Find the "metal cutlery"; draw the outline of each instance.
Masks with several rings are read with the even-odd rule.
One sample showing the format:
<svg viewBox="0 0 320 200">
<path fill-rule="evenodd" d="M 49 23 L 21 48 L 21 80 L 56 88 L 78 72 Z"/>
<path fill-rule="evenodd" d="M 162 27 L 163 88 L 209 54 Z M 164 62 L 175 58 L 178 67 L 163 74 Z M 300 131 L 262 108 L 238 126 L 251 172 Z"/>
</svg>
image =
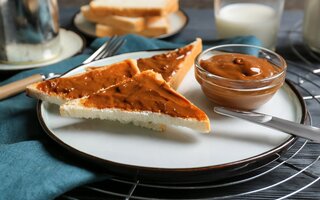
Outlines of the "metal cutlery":
<svg viewBox="0 0 320 200">
<path fill-rule="evenodd" d="M 256 112 L 252 112 L 236 110 L 222 107 L 215 107 L 214 110 L 216 113 L 232 117 L 238 118 L 264 126 L 268 127 L 288 133 L 297 136 L 317 142 L 320 142 L 320 128 L 312 126 L 305 125 L 297 123 L 283 119 L 273 116 Z"/>
<path fill-rule="evenodd" d="M 0 100 L 4 99 L 17 94 L 24 91 L 27 85 L 37 82 L 54 78 L 61 76 L 58 74 L 50 73 L 46 76 L 42 74 L 35 74 L 26 78 L 5 85 L 0 87 Z M 125 40 L 122 38 L 117 36 L 113 36 L 88 58 L 81 64 L 87 64 L 94 61 L 111 56 L 117 53 L 121 46 L 125 44 Z"/>
<path fill-rule="evenodd" d="M 97 50 L 88 58 L 81 64 L 87 64 L 94 61 L 104 58 L 112 56 L 117 53 L 120 48 L 125 44 L 126 40 L 125 40 L 118 36 L 113 36 L 106 42 Z"/>
</svg>

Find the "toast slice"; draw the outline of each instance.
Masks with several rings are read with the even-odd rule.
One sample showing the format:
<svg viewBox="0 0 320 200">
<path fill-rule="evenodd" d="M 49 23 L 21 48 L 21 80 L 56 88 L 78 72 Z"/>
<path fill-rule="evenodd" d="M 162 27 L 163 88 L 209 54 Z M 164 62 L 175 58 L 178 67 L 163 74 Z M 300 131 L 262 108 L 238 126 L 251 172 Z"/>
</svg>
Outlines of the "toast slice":
<svg viewBox="0 0 320 200">
<path fill-rule="evenodd" d="M 167 16 L 163 17 L 150 17 L 150 18 L 146 20 L 146 28 L 137 34 L 148 37 L 155 37 L 161 35 L 166 34 L 169 32 L 170 26 L 169 21 Z"/>
<path fill-rule="evenodd" d="M 210 132 L 210 126 L 209 119 L 205 113 L 190 102 L 184 97 L 171 88 L 163 79 L 161 75 L 149 70 L 136 75 L 132 78 L 115 85 L 91 95 L 83 98 L 70 101 L 60 106 L 60 112 L 62 116 L 81 118 L 94 118 L 112 120 L 117 120 L 123 123 L 132 123 L 136 125 L 157 130 L 162 125 L 173 125 L 187 127 L 200 132 Z"/>
<path fill-rule="evenodd" d="M 141 31 L 144 29 L 146 21 L 144 17 L 127 17 L 110 15 L 104 16 L 100 16 L 96 15 L 92 10 L 91 12 L 89 5 L 86 5 L 81 7 L 81 11 L 83 15 L 87 20 L 92 22 L 95 23 L 104 25 L 124 30 L 128 31 L 137 32 Z M 107 35 L 105 36 L 109 36 L 111 35 Z"/>
<path fill-rule="evenodd" d="M 106 66 L 97 68 L 93 70 L 87 71 L 83 73 L 67 77 L 57 78 L 36 83 L 27 86 L 26 91 L 27 95 L 41 100 L 60 105 L 64 103 L 69 100 L 83 97 L 94 93 L 102 89 L 107 88 L 113 85 L 123 81 L 126 79 L 131 78 L 136 74 L 140 72 L 137 66 L 136 60 L 129 59 L 121 62 Z"/>
<path fill-rule="evenodd" d="M 128 33 L 136 34 L 148 37 L 155 37 L 169 32 L 169 23 L 167 17 L 151 17 L 154 19 L 146 19 L 145 25 L 146 27 L 140 31 L 131 31 L 125 30 L 121 28 L 117 28 L 112 26 L 108 26 L 103 24 L 96 24 L 96 35 L 99 37 L 111 36 L 116 35 L 121 35 L 130 34 Z"/>
<path fill-rule="evenodd" d="M 179 1 L 177 0 L 133 0 L 95 0 L 90 2 L 90 9 L 97 15 L 101 16 L 110 15 L 114 15 L 130 17 L 140 17 L 159 16 L 163 16 L 169 13 L 176 12 L 179 8 Z"/>
<path fill-rule="evenodd" d="M 196 57 L 202 50 L 202 41 L 199 37 L 195 41 L 181 48 L 162 54 L 153 56 L 149 58 L 144 58 L 138 59 L 138 66 L 141 72 L 147 70 L 152 70 L 156 72 L 161 74 L 164 79 L 172 88 L 177 89 L 183 79 L 187 73 L 193 65 Z"/>
</svg>

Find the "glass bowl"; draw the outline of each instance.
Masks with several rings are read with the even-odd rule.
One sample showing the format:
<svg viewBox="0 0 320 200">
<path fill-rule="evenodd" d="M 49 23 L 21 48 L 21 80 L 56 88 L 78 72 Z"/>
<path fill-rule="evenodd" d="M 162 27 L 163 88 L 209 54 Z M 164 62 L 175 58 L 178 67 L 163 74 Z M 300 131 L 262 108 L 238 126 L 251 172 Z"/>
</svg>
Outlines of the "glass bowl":
<svg viewBox="0 0 320 200">
<path fill-rule="evenodd" d="M 238 44 L 226 45 L 216 46 L 208 49 L 199 54 L 195 61 L 195 75 L 196 79 L 201 86 L 201 88 L 207 98 L 217 105 L 227 107 L 244 110 L 254 110 L 267 102 L 279 89 L 283 84 L 285 80 L 287 65 L 284 59 L 279 55 L 272 51 L 258 46 Z M 204 68 L 205 64 L 208 60 L 210 58 L 218 59 L 219 55 L 221 55 L 234 58 L 233 63 L 238 62 L 240 57 L 246 63 L 246 57 L 241 57 L 244 55 L 254 56 L 253 61 L 254 59 L 253 65 L 258 64 L 255 59 L 256 58 L 263 59 L 263 62 L 267 65 L 260 65 L 259 73 L 269 66 L 276 71 L 269 76 L 261 78 L 257 78 L 258 76 L 246 73 L 240 74 L 240 78 L 234 77 L 230 78 L 213 73 Z M 223 73 L 230 74 L 234 68 L 227 67 L 226 69 L 223 67 L 219 69 Z"/>
</svg>

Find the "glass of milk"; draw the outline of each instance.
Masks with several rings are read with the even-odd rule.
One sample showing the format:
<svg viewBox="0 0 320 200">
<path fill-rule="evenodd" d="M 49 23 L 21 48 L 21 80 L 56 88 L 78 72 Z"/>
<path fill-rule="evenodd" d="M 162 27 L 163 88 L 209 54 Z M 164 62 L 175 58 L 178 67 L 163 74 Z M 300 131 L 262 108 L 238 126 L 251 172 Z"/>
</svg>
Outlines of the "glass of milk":
<svg viewBox="0 0 320 200">
<path fill-rule="evenodd" d="M 271 50 L 275 50 L 277 38 L 277 33 L 279 28 L 281 17 L 283 10 L 285 0 L 214 0 L 214 6 L 215 20 L 217 33 L 219 38 L 224 38 L 236 36 L 253 35 L 260 39 L 262 42 L 262 46 Z"/>
<path fill-rule="evenodd" d="M 305 42 L 312 50 L 317 52 L 320 53 L 320 0 L 310 0 L 306 2 L 305 7 L 304 17 L 303 26 L 303 37 Z"/>
<path fill-rule="evenodd" d="M 15 0 L 17 1 L 9 0 L 0 0 L 0 63 L 17 64 L 21 64 L 41 62 L 55 58 L 60 53 L 59 32 L 58 9 L 57 0 Z"/>
</svg>

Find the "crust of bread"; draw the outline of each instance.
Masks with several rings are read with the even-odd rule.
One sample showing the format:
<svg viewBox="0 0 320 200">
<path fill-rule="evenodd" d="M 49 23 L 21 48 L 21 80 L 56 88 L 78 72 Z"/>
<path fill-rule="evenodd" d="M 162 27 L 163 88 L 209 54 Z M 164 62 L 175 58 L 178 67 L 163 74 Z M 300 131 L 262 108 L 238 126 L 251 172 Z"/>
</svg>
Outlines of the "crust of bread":
<svg viewBox="0 0 320 200">
<path fill-rule="evenodd" d="M 56 95 L 49 95 L 45 93 L 38 89 L 37 90 L 37 85 L 40 83 L 35 83 L 28 86 L 27 87 L 26 92 L 27 96 L 35 98 L 40 100 L 49 102 L 54 104 L 61 105 L 67 101 L 66 99 L 60 96 Z"/>
<path fill-rule="evenodd" d="M 145 29 L 138 33 L 141 35 L 149 37 L 153 37 L 168 33 L 169 32 L 169 28 L 170 26 L 169 21 L 167 17 L 153 17 L 149 18 Z"/>
<path fill-rule="evenodd" d="M 26 94 L 31 97 L 42 100 L 43 101 L 47 101 L 47 102 L 59 105 L 61 105 L 66 102 L 71 100 L 63 96 L 52 93 L 49 94 L 37 89 L 37 86 L 42 82 L 38 82 L 27 86 L 26 89 Z M 137 72 L 135 73 L 140 73 L 140 71 L 138 67 L 137 66 L 137 61 L 132 59 L 129 59 L 121 62 L 125 62 L 129 63 L 132 68 Z M 110 65 L 101 67 L 92 68 L 95 70 L 99 70 L 101 71 L 113 66 L 113 64 Z M 70 78 L 80 76 L 88 72 L 88 71 L 82 73 L 71 76 L 70 77 Z"/>
<path fill-rule="evenodd" d="M 148 111 L 129 111 L 117 108 L 108 108 L 102 109 L 87 107 L 82 104 L 82 99 L 76 99 L 68 102 L 60 106 L 60 114 L 67 117 L 86 118 L 94 118 L 111 120 L 115 121 L 116 120 L 122 123 L 128 123 L 132 122 L 135 125 L 156 130 L 162 130 L 158 128 L 167 125 L 173 125 L 186 127 L 200 132 L 207 133 L 210 131 L 210 123 L 208 118 L 206 115 L 205 119 L 200 120 L 193 118 L 189 118 L 173 117 L 166 114 Z M 141 73 L 141 75 L 147 75 L 158 81 L 160 85 L 167 84 L 160 74 L 156 73 L 151 70 L 148 70 Z M 193 107 L 194 105 L 190 102 L 183 96 L 172 89 L 170 89 L 172 93 L 174 93 L 182 99 L 187 100 Z"/>
<path fill-rule="evenodd" d="M 106 36 L 110 37 L 114 35 L 116 35 L 113 27 L 101 24 L 96 24 L 95 29 L 95 35 L 98 37 L 106 37 Z M 122 35 L 126 33 L 126 31 L 125 31 L 119 30 L 119 32 L 121 31 L 121 33 L 116 34 L 118 35 Z"/>
<path fill-rule="evenodd" d="M 102 4 L 98 1 L 91 1 L 90 3 L 90 7 L 95 14 L 101 16 L 110 15 L 114 15 L 132 17 L 140 17 L 159 16 L 163 16 L 169 14 L 167 13 L 175 12 L 178 10 L 179 6 L 179 1 L 177 0 L 166 0 L 165 6 L 159 7 L 140 7 L 142 8 L 136 7 L 132 7 L 132 8 L 119 5 L 120 6 L 110 6 L 106 3 L 107 4 Z M 139 4 L 139 0 L 135 0 L 137 4 L 138 6 Z M 152 1 L 149 2 L 152 4 Z"/>
<path fill-rule="evenodd" d="M 132 31 L 137 32 L 141 31 L 145 28 L 146 24 L 146 19 L 142 17 L 133 17 L 113 16 L 114 15 L 100 16 L 96 15 L 95 13 L 91 11 L 89 5 L 86 5 L 81 7 L 81 11 L 84 17 L 89 21 L 96 23 L 105 25 L 110 26 L 128 31 Z"/>
<path fill-rule="evenodd" d="M 143 30 L 138 32 L 125 30 L 102 24 L 96 24 L 96 35 L 99 37 L 111 36 L 116 35 L 122 35 L 130 33 L 149 37 L 153 37 L 168 33 L 169 29 L 169 25 L 167 17 L 158 17 L 154 19 L 149 19 L 149 21 L 146 26 Z"/>
<path fill-rule="evenodd" d="M 196 40 L 192 43 L 188 45 L 193 45 L 193 48 L 190 54 L 186 56 L 186 57 L 183 63 L 180 64 L 178 71 L 176 71 L 174 77 L 173 75 L 170 81 L 169 79 L 169 84 L 172 88 L 177 89 L 180 84 L 184 78 L 187 73 L 194 64 L 195 58 L 199 55 L 202 50 L 202 41 L 200 38 L 196 38 Z"/>
<path fill-rule="evenodd" d="M 186 119 L 177 117 L 173 117 L 165 114 L 154 113 L 149 111 L 142 111 L 138 112 L 134 111 L 129 111 L 113 108 L 106 109 L 88 108 L 81 105 L 81 99 L 77 99 L 68 102 L 60 106 L 60 114 L 65 117 L 71 117 L 92 119 L 96 118 L 104 120 L 118 121 L 125 124 L 129 123 L 133 123 L 134 125 L 143 127 L 159 131 L 165 131 L 165 124 L 187 127 L 197 131 L 205 133 L 209 132 L 208 123 L 204 121 L 199 121 L 191 118 Z"/>
</svg>

